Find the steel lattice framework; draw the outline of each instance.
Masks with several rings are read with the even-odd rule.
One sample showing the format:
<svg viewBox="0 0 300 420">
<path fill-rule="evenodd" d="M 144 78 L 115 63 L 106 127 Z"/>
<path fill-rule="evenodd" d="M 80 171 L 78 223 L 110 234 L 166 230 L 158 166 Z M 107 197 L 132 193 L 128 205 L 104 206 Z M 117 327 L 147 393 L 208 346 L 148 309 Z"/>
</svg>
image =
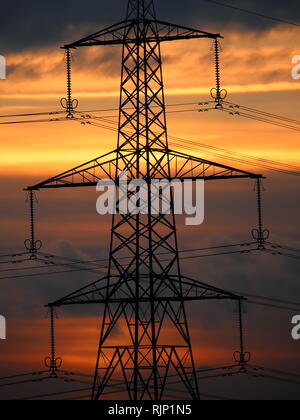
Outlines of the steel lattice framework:
<svg viewBox="0 0 300 420">
<path fill-rule="evenodd" d="M 210 180 L 244 178 L 258 179 L 262 176 L 212 162 L 169 149 L 168 142 L 160 42 L 184 39 L 205 38 L 219 39 L 219 35 L 158 21 L 155 15 L 153 0 L 129 0 L 126 20 L 64 47 L 68 51 L 72 48 L 119 44 L 123 47 L 118 143 L 117 150 L 29 188 L 30 191 L 51 188 L 63 188 L 95 186 L 99 180 L 109 178 L 119 185 L 119 175 L 126 171 L 129 179 L 142 179 L 148 183 L 148 214 L 121 214 L 113 216 L 108 274 L 104 278 L 49 305 L 51 307 L 67 305 L 92 304 L 101 304 L 103 308 L 102 324 L 93 391 L 93 399 L 98 400 L 113 379 L 123 377 L 128 398 L 132 400 L 152 399 L 163 400 L 171 376 L 177 376 L 187 394 L 193 399 L 199 399 L 199 392 L 186 311 L 186 302 L 191 300 L 226 299 L 241 300 L 241 297 L 185 277 L 181 274 L 174 208 L 172 201 L 170 215 L 160 214 L 152 216 L 150 184 L 153 179 L 199 179 Z M 117 344 L 113 333 L 118 328 L 123 328 L 125 345 Z M 128 262 L 124 263 L 124 257 L 128 257 Z"/>
</svg>

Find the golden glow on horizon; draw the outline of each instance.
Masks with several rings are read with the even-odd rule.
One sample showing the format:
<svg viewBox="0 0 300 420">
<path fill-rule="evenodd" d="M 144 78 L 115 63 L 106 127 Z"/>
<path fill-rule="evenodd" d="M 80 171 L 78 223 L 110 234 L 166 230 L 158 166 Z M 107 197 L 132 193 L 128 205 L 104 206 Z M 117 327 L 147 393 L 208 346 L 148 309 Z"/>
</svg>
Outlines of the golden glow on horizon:
<svg viewBox="0 0 300 420">
<path fill-rule="evenodd" d="M 300 84 L 292 81 L 290 82 L 280 82 L 265 84 L 234 85 L 225 86 L 226 88 L 231 94 L 248 93 L 273 92 L 285 92 L 292 91 L 294 92 L 300 90 Z M 60 93 L 25 93 L 21 94 L 2 94 L 1 99 L 7 99 L 22 100 L 26 99 L 31 100 L 42 100 L 57 99 Z M 175 96 L 180 96 L 195 95 L 199 94 L 203 95 L 207 95 L 210 90 L 208 86 L 191 86 L 193 87 L 168 89 L 165 90 L 166 95 Z M 119 91 L 90 92 L 80 91 L 76 96 L 83 99 L 115 98 L 119 98 Z"/>
<path fill-rule="evenodd" d="M 253 32 L 243 33 L 232 32 L 227 34 L 223 43 L 222 66 L 222 81 L 229 92 L 230 101 L 299 119 L 297 111 L 298 106 L 296 93 L 300 90 L 300 83 L 291 79 L 291 57 L 297 53 L 296 29 L 281 27 L 262 34 Z M 115 148 L 117 134 L 102 129 L 62 123 L 1 126 L 1 162 L 0 173 L 55 175 L 62 171 L 99 156 Z M 214 112 L 203 115 L 196 113 L 168 115 L 169 133 L 183 138 L 265 158 L 299 164 L 300 160 L 298 133 L 237 117 L 221 116 Z M 59 98 L 65 95 L 65 70 L 63 53 L 55 48 L 36 52 L 28 51 L 7 56 L 7 62 L 12 69 L 7 80 L 0 83 L 0 98 L 1 114 L 33 111 L 58 110 Z M 164 71 L 167 102 L 171 103 L 208 100 L 210 88 L 214 85 L 214 62 L 210 41 L 195 41 L 164 44 L 162 49 L 165 63 Z M 120 49 L 112 49 L 107 55 L 107 49 L 78 50 L 74 55 L 73 72 L 73 95 L 81 100 L 80 109 L 99 109 L 117 107 L 120 66 Z M 190 153 L 234 166 L 234 162 L 207 154 L 194 145 Z"/>
<path fill-rule="evenodd" d="M 65 315 L 60 317 L 56 324 L 57 355 L 63 358 L 64 362 L 63 369 L 85 372 L 94 371 L 99 337 L 99 327 L 101 319 L 97 317 L 71 318 Z M 20 319 L 10 322 L 10 339 L 2 344 L 1 358 L 3 365 L 14 363 L 25 370 L 33 368 L 38 369 L 43 368 L 43 361 L 49 350 L 48 319 Z M 217 338 L 214 330 L 208 331 L 198 326 L 191 330 L 196 366 L 214 366 L 233 363 L 232 355 L 237 345 L 228 334 L 228 325 L 224 325 L 223 334 Z M 276 362 L 288 359 L 297 361 L 296 353 L 287 353 L 285 349 L 280 348 L 268 351 L 262 350 L 258 344 L 256 347 L 252 347 L 252 353 L 255 357 L 256 363 L 261 363 L 266 360 Z M 123 337 L 122 330 L 113 338 L 116 345 L 127 344 Z M 22 358 L 20 358 L 19 347 L 15 345 L 15 339 L 22 343 Z M 175 330 L 169 330 L 168 334 L 174 335 Z"/>
</svg>

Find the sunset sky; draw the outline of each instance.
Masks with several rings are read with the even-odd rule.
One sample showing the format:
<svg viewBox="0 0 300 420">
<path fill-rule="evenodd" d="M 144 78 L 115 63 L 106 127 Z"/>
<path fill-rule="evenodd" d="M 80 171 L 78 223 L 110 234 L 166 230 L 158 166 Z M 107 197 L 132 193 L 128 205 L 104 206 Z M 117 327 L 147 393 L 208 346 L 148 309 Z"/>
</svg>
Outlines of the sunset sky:
<svg viewBox="0 0 300 420">
<path fill-rule="evenodd" d="M 7 80 L 0 80 L 0 115 L 60 111 L 60 99 L 66 96 L 64 51 L 58 47 L 123 19 L 126 11 L 126 0 L 108 2 L 104 0 L 31 2 L 5 2 L 0 19 L 0 53 L 7 59 Z M 300 54 L 300 28 L 241 13 L 199 0 L 156 0 L 159 19 L 194 27 L 224 36 L 221 56 L 222 86 L 228 90 L 228 101 L 234 103 L 299 120 L 300 81 L 292 80 L 292 57 Z M 0 204 L 1 254 L 23 251 L 23 242 L 29 236 L 28 213 L 24 188 L 97 157 L 115 148 L 117 139 L 114 132 L 69 121 L 1 126 Z M 0 313 L 8 319 L 8 340 L 0 343 L 0 375 L 41 369 L 43 358 L 48 355 L 49 340 L 44 305 L 97 278 L 92 274 L 79 274 L 13 279 L 8 271 L 0 274 Z M 168 114 L 168 127 L 170 135 L 300 167 L 299 132 L 215 111 L 199 114 L 200 105 L 188 105 L 192 112 Z M 86 191 L 44 191 L 39 194 L 38 215 L 38 235 L 44 244 L 43 250 L 72 258 L 91 259 L 107 257 L 110 225 L 109 218 L 97 216 L 95 210 L 96 190 Z M 198 273 L 203 281 L 226 289 L 290 300 L 299 301 L 299 262 L 281 257 L 254 254 L 250 256 L 234 256 L 183 263 L 187 275 Z M 188 229 L 180 219 L 179 228 L 182 249 L 251 240 L 251 229 L 256 226 L 256 206 L 253 180 L 212 183 L 207 186 L 205 224 L 195 229 Z M 215 82 L 214 57 L 211 39 L 163 43 L 164 77 L 167 104 L 196 103 L 210 100 L 209 93 Z M 76 50 L 73 54 L 73 97 L 79 99 L 79 110 L 114 109 L 118 107 L 121 50 L 118 46 Z M 299 343 L 291 340 L 290 334 L 292 313 L 248 305 L 245 317 L 248 323 L 247 346 L 253 353 L 253 363 L 287 370 L 300 374 Z M 278 174 L 217 157 L 194 146 L 191 154 L 265 174 L 264 222 L 271 231 L 272 242 L 281 243 L 299 248 L 299 182 L 297 177 Z M 191 325 L 197 363 L 200 367 L 232 363 L 232 354 L 238 347 L 234 306 L 208 304 L 208 309 L 193 304 L 190 309 Z M 90 310 L 68 308 L 60 311 L 59 352 L 64 358 L 66 368 L 93 373 L 100 322 L 98 307 Z M 229 0 L 230 4 L 300 23 L 299 1 Z M 299 396 L 299 388 L 283 384 L 280 388 L 269 383 L 265 394 L 280 397 Z M 232 383 L 229 390 L 225 383 L 215 391 L 214 384 L 208 383 L 207 390 L 230 397 L 239 386 Z M 244 384 L 249 396 L 260 397 L 255 384 Z M 116 118 L 116 111 L 103 111 L 96 114 Z M 4 396 L 15 397 L 12 389 Z M 0 123 L 9 119 L 0 117 Z"/>
</svg>

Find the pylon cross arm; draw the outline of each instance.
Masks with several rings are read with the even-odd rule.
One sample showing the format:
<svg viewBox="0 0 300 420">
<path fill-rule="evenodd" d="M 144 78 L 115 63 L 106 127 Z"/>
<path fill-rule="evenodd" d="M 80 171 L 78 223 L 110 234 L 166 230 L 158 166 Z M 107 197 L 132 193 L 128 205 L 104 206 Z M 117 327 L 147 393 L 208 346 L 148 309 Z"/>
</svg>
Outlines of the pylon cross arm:
<svg viewBox="0 0 300 420">
<path fill-rule="evenodd" d="M 72 48 L 98 46 L 101 45 L 110 45 L 137 44 L 137 42 L 160 42 L 191 39 L 206 38 L 214 39 L 221 38 L 221 34 L 214 34 L 196 29 L 157 20 L 143 19 L 142 23 L 150 29 L 145 35 L 138 38 L 131 29 L 135 26 L 141 23 L 138 19 L 131 19 L 133 20 L 122 21 L 112 26 L 106 28 L 65 46 L 63 48 L 68 49 Z"/>
<path fill-rule="evenodd" d="M 57 188 L 62 188 L 84 186 L 96 186 L 99 181 L 105 179 L 105 180 L 109 179 L 114 180 L 116 173 L 118 157 L 117 156 L 117 151 L 113 151 L 93 160 L 80 165 L 42 182 L 27 188 L 27 190 L 35 190 Z M 131 152 L 127 152 L 126 157 L 130 158 L 133 153 Z"/>
<path fill-rule="evenodd" d="M 263 178 L 263 176 L 229 166 L 210 161 L 199 157 L 195 157 L 184 153 L 171 150 L 156 149 L 152 149 L 152 153 L 156 155 L 157 159 L 161 156 L 168 157 L 170 160 L 172 171 L 172 178 L 179 179 L 197 179 L 212 180 L 238 178 L 250 178 L 254 179 Z M 120 170 L 118 158 L 118 151 L 116 150 L 102 156 L 49 179 L 27 188 L 27 190 L 53 189 L 62 188 L 87 187 L 96 186 L 100 180 L 107 179 L 116 180 L 116 175 Z M 122 165 L 122 171 L 128 170 L 129 178 L 131 169 L 130 162 L 136 160 L 132 159 L 136 154 L 136 151 L 132 150 L 126 152 L 122 152 L 122 157 L 123 161 L 128 162 L 128 167 Z M 159 179 L 167 176 L 156 169 L 156 165 L 153 165 L 152 179 Z M 140 150 L 140 156 L 144 150 Z M 140 178 L 143 178 L 142 173 Z"/>
<path fill-rule="evenodd" d="M 139 301 L 146 303 L 150 301 L 155 302 L 175 302 L 205 300 L 243 300 L 244 298 L 227 291 L 196 280 L 185 277 L 167 276 L 163 284 L 164 292 L 162 288 L 157 290 L 155 296 L 150 295 L 150 290 L 146 287 L 143 294 L 139 297 Z M 49 307 L 55 307 L 88 304 L 135 304 L 136 298 L 133 292 L 130 288 L 130 282 L 135 282 L 135 278 L 129 279 L 123 279 L 123 281 L 117 281 L 117 279 L 105 277 L 72 293 L 64 298 L 50 304 Z M 183 295 L 174 292 L 174 287 L 178 282 L 183 288 Z M 169 281 L 171 287 L 167 287 Z M 109 285 L 106 283 L 109 279 Z"/>
<path fill-rule="evenodd" d="M 169 150 L 168 152 L 173 170 L 172 177 L 178 179 L 197 179 L 212 180 L 238 178 L 248 178 L 257 179 L 264 177 L 261 175 L 246 171 L 233 167 L 214 162 L 198 157 L 193 156 L 180 152 Z"/>
</svg>

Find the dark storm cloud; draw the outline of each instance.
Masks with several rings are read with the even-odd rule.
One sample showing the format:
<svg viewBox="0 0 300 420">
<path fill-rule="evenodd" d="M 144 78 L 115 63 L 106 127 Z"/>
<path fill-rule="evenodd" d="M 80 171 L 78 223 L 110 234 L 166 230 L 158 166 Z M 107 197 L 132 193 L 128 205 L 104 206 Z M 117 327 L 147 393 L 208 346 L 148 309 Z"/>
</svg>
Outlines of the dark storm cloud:
<svg viewBox="0 0 300 420">
<path fill-rule="evenodd" d="M 112 1 L 98 0 L 89 0 L 84 2 L 77 0 L 68 0 L 63 2 L 56 0 L 49 2 L 30 0 L 24 2 L 20 0 L 16 2 L 3 2 L 1 9 L 0 26 L 0 53 L 52 46 L 57 46 L 78 39 L 82 36 L 123 19 L 125 15 L 127 0 L 116 0 Z M 277 25 L 278 23 L 232 10 L 201 0 L 188 0 L 184 2 L 177 0 L 163 0 L 155 2 L 159 18 L 165 20 L 186 25 L 192 25 L 200 28 L 222 33 L 233 26 L 246 29 L 264 30 Z M 295 21 L 300 21 L 299 1 L 295 0 L 289 0 L 285 2 L 281 0 L 231 0 L 227 3 L 235 6 L 242 7 L 279 18 Z"/>
</svg>

